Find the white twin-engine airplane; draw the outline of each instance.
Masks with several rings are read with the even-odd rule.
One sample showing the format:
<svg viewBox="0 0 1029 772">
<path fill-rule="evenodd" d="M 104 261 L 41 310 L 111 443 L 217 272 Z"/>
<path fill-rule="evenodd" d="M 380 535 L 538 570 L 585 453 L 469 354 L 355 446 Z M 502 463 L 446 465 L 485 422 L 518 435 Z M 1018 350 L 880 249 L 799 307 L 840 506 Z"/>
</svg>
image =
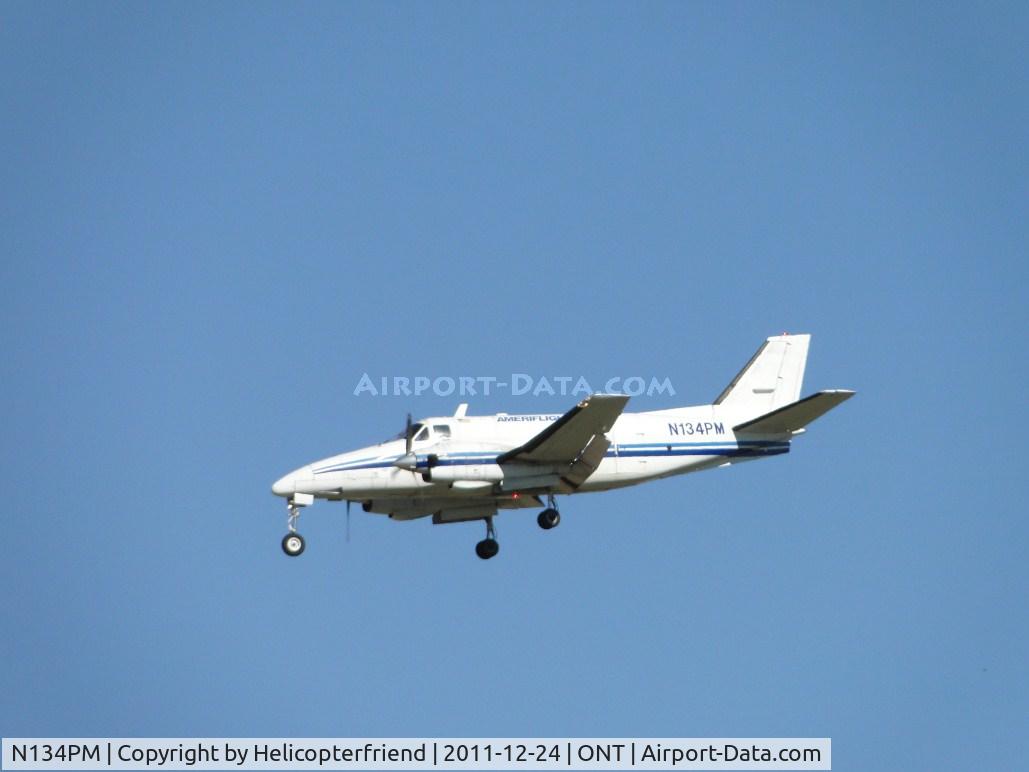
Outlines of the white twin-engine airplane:
<svg viewBox="0 0 1029 772">
<path fill-rule="evenodd" d="M 306 546 L 295 526 L 301 509 L 319 499 L 362 503 L 364 511 L 385 514 L 398 521 L 431 516 L 434 524 L 485 520 L 487 537 L 475 546 L 478 557 L 489 560 L 499 552 L 492 519 L 498 510 L 544 507 L 538 516 L 539 527 L 549 530 L 561 521 L 554 496 L 613 489 L 657 479 L 789 452 L 791 440 L 809 423 L 855 394 L 849 390 L 821 391 L 799 400 L 810 335 L 784 335 L 769 338 L 712 405 L 623 414 L 629 396 L 593 393 L 564 414 L 469 416 L 463 403 L 454 415 L 407 422 L 406 430 L 392 440 L 321 460 L 299 468 L 275 482 L 271 492 L 288 500 L 288 532 L 281 544 L 287 555 L 298 556 Z"/>
</svg>

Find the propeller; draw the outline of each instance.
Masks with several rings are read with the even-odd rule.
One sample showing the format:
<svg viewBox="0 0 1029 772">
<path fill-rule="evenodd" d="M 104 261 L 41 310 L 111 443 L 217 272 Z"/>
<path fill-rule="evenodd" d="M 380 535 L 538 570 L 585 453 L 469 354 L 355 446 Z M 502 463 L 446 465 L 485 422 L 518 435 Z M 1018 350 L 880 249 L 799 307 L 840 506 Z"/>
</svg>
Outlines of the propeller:
<svg viewBox="0 0 1029 772">
<path fill-rule="evenodd" d="M 394 462 L 394 466 L 410 471 L 415 471 L 417 467 L 417 456 L 412 452 L 413 439 L 414 435 L 411 415 L 409 412 L 406 419 L 405 440 L 405 454 Z"/>
</svg>

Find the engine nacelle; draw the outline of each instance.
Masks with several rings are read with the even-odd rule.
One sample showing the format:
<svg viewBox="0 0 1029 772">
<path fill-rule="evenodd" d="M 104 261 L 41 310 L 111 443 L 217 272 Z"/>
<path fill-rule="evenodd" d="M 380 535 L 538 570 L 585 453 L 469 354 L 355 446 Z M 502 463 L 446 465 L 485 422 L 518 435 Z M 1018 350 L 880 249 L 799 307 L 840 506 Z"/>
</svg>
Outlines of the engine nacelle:
<svg viewBox="0 0 1029 772">
<path fill-rule="evenodd" d="M 522 464 L 517 463 L 501 465 L 495 463 L 479 464 L 450 464 L 444 463 L 428 468 L 422 475 L 423 481 L 435 484 L 450 484 L 454 489 L 479 490 L 488 485 L 495 485 L 502 491 L 534 490 L 554 487 L 560 483 L 560 476 L 553 466 Z"/>
<path fill-rule="evenodd" d="M 504 479 L 504 471 L 500 465 L 492 464 L 451 465 L 450 464 L 435 466 L 423 473 L 423 479 L 427 482 L 437 483 L 472 482 L 498 482 Z"/>
</svg>

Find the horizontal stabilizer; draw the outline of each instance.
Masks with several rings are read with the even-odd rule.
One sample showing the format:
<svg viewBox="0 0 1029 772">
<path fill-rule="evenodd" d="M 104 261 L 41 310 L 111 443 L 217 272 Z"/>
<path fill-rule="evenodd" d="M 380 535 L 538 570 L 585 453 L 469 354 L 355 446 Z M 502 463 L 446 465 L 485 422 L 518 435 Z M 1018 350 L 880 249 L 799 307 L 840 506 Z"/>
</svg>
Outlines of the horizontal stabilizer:
<svg viewBox="0 0 1029 772">
<path fill-rule="evenodd" d="M 734 431 L 739 432 L 767 434 L 787 434 L 802 428 L 854 395 L 853 390 L 828 390 L 821 391 L 734 427 Z"/>
</svg>

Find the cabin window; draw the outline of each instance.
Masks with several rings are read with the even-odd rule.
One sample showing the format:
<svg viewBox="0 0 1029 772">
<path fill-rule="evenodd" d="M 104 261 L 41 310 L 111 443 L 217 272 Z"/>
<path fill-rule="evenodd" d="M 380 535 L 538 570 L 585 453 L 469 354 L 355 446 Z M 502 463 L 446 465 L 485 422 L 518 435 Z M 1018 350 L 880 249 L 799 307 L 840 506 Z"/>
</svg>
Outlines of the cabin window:
<svg viewBox="0 0 1029 772">
<path fill-rule="evenodd" d="M 436 435 L 441 439 L 445 439 L 451 437 L 451 431 L 449 425 L 433 425 L 433 430 Z"/>
</svg>

